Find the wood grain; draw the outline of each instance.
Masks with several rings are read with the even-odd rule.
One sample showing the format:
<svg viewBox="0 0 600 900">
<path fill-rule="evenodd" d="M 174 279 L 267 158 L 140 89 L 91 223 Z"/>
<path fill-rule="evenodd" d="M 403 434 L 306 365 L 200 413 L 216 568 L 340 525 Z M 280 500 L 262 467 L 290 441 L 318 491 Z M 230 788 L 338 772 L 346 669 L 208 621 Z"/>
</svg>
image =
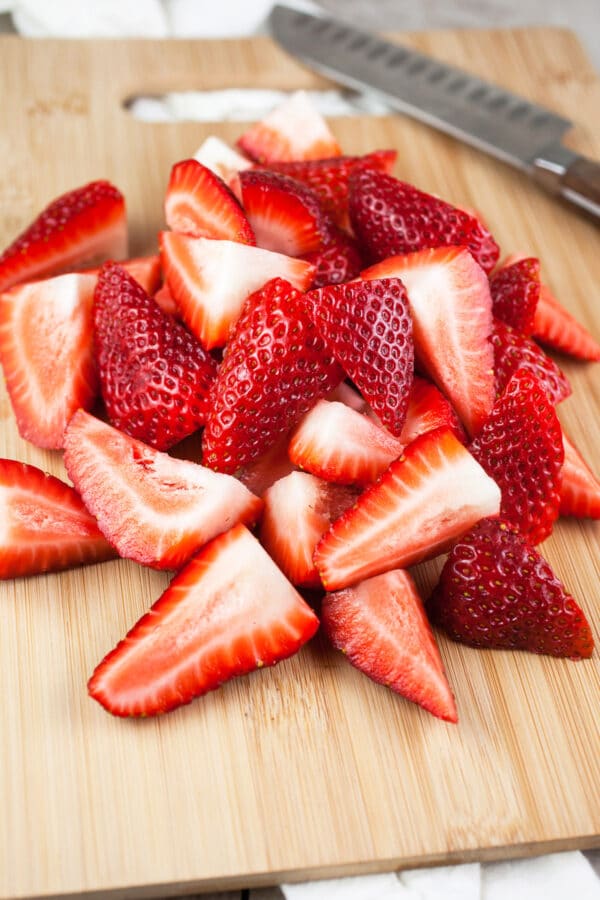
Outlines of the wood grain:
<svg viewBox="0 0 600 900">
<path fill-rule="evenodd" d="M 294 659 L 236 682 L 158 721 L 115 721 L 86 696 L 86 680 L 95 665 L 164 589 L 167 576 L 120 561 L 68 573 L 1 584 L 0 646 L 0 898 L 91 893 L 95 896 L 147 897 L 220 890 L 450 861 L 493 858 L 600 844 L 599 656 L 577 664 L 518 654 L 477 652 L 440 639 L 441 649 L 459 704 L 460 726 L 446 725 L 364 678 L 317 638 Z M 172 162 L 191 154 L 210 131 L 233 140 L 240 126 L 138 123 L 121 107 L 124 99 L 138 92 L 241 86 L 296 88 L 323 84 L 263 39 L 223 42 L 27 42 L 8 37 L 0 40 L 3 95 L 0 111 L 0 245 L 6 244 L 53 196 L 88 180 L 107 176 L 124 190 L 129 206 L 132 254 L 153 251 L 161 221 L 162 196 Z M 335 119 L 332 127 L 348 153 L 397 146 L 399 175 L 450 199 L 480 208 L 506 253 L 524 251 L 541 256 L 545 279 L 569 308 L 600 337 L 598 229 L 586 219 L 547 197 L 521 175 L 402 117 Z M 407 37 L 411 44 L 487 76 L 579 119 L 572 146 L 591 157 L 600 156 L 597 122 L 600 87 L 573 36 L 561 30 L 529 29 L 503 32 L 448 32 Z M 587 612 L 598 638 L 600 562 L 598 523 L 564 521 L 543 550 Z M 597 367 L 564 361 L 575 395 L 564 404 L 560 415 L 583 453 L 598 467 L 600 383 Z M 2 388 L 0 451 L 64 476 L 60 455 L 30 447 L 18 437 L 7 398 Z M 418 573 L 423 590 L 433 581 L 438 565 L 433 563 Z"/>
</svg>

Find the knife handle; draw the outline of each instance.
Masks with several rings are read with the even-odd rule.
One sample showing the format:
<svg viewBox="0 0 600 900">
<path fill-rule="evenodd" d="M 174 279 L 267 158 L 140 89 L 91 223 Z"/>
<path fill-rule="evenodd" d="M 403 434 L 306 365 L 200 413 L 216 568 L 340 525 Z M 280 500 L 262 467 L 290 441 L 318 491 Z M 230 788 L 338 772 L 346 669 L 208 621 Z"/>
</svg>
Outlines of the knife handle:
<svg viewBox="0 0 600 900">
<path fill-rule="evenodd" d="M 561 179 L 560 193 L 567 199 L 590 212 L 594 215 L 600 217 L 600 164 L 585 157 L 579 156 L 569 165 Z"/>
</svg>

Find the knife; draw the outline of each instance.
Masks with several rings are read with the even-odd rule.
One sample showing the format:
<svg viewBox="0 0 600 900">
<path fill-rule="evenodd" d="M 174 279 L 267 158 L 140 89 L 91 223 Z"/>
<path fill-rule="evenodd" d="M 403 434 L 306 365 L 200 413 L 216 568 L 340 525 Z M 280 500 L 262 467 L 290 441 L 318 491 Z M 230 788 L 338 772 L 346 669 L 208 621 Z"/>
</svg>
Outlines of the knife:
<svg viewBox="0 0 600 900">
<path fill-rule="evenodd" d="M 548 191 L 569 201 L 600 219 L 600 164 L 576 153 L 563 145 L 562 138 L 574 123 L 545 108 L 458 68 L 401 45 L 390 42 L 341 20 L 324 15 L 316 15 L 279 4 L 273 7 L 268 22 L 272 35 L 284 49 L 318 72 L 346 86 L 360 90 L 367 89 L 381 98 L 391 107 L 412 116 L 524 171 Z"/>
</svg>

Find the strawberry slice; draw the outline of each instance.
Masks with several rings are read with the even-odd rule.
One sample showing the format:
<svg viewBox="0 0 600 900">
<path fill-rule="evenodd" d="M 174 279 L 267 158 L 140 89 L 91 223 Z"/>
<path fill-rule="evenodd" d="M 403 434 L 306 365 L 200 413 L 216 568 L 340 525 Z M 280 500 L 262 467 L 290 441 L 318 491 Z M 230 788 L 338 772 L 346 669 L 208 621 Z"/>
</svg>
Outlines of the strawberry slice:
<svg viewBox="0 0 600 900">
<path fill-rule="evenodd" d="M 185 233 L 191 236 L 230 240 L 252 245 L 257 244 L 252 228 L 237 199 L 222 179 L 195 159 L 187 159 L 173 165 L 165 199 L 165 215 L 167 224 L 173 231 Z"/>
<path fill-rule="evenodd" d="M 296 468 L 288 456 L 289 433 L 285 433 L 261 456 L 244 466 L 236 473 L 236 477 L 253 493 L 259 497 L 264 497 L 265 492 L 276 482 L 293 472 Z"/>
<path fill-rule="evenodd" d="M 314 561 L 326 590 L 337 590 L 377 574 L 396 568 L 403 568 L 446 551 L 453 541 L 483 517 L 497 515 L 500 507 L 500 489 L 449 429 L 440 428 L 419 437 L 405 449 L 403 456 L 393 463 L 382 477 L 359 497 L 355 505 L 336 521 L 320 542 L 315 552 Z"/>
<path fill-rule="evenodd" d="M 168 286 L 165 282 L 153 295 L 153 299 L 163 312 L 170 316 L 177 318 L 179 318 L 179 308 L 176 303 Z"/>
<path fill-rule="evenodd" d="M 432 383 L 421 377 L 415 375 L 409 399 L 406 420 L 399 440 L 405 447 L 420 435 L 440 427 L 449 427 L 461 442 L 466 443 L 466 436 L 463 428 L 454 410 L 448 401 Z"/>
<path fill-rule="evenodd" d="M 370 578 L 352 587 L 324 595 L 321 611 L 323 628 L 334 646 L 342 651 L 350 663 L 374 681 L 382 684 L 436 716 L 450 722 L 456 723 L 458 718 L 454 699 L 432 631 L 423 609 L 423 605 L 411 576 L 403 570 L 395 570 Z"/>
<path fill-rule="evenodd" d="M 540 296 L 540 264 L 538 259 L 533 257 L 521 259 L 501 268 L 490 277 L 490 290 L 492 298 L 492 311 L 494 316 L 523 334 L 530 335 L 534 329 L 535 315 Z"/>
<path fill-rule="evenodd" d="M 566 376 L 551 358 L 533 341 L 499 320 L 495 320 L 491 340 L 494 356 L 495 389 L 497 394 L 501 394 L 516 371 L 524 368 L 536 376 L 542 384 L 547 395 L 554 405 L 569 397 L 573 392 Z"/>
<path fill-rule="evenodd" d="M 397 277 L 329 286 L 311 291 L 305 295 L 306 308 L 318 329 L 347 375 L 351 378 L 384 424 L 396 437 L 400 434 L 404 423 L 414 368 L 412 325 L 405 288 Z"/>
<path fill-rule="evenodd" d="M 573 443 L 563 431 L 562 435 L 564 454 L 564 463 L 561 471 L 560 490 L 560 515 L 570 515 L 582 517 L 600 518 L 600 482 L 595 476 Z"/>
<path fill-rule="evenodd" d="M 62 449 L 64 430 L 73 413 L 79 408 L 91 408 L 98 392 L 98 381 L 93 351 L 92 302 L 97 279 L 95 274 L 79 274 L 73 273 L 16 286 L 0 295 L 0 355 L 9 395 L 20 435 L 37 446 L 53 449 Z"/>
<path fill-rule="evenodd" d="M 310 263 L 260 248 L 230 241 L 191 237 L 171 232 L 162 232 L 160 236 L 161 256 L 168 286 L 186 324 L 206 349 L 224 346 L 248 296 L 259 289 L 269 280 L 276 277 L 284 278 L 300 290 L 305 290 L 313 280 L 315 269 Z"/>
<path fill-rule="evenodd" d="M 547 286 L 542 285 L 539 302 L 537 306 L 533 324 L 533 334 L 539 341 L 552 348 L 580 359 L 592 361 L 600 361 L 600 344 L 558 301 Z"/>
<path fill-rule="evenodd" d="M 321 248 L 305 255 L 304 259 L 315 266 L 315 275 L 310 287 L 314 289 L 332 284 L 338 284 L 357 278 L 364 264 L 361 253 L 355 240 L 341 230 L 331 227 Z"/>
<path fill-rule="evenodd" d="M 160 286 L 162 277 L 160 259 L 159 254 L 143 257 L 137 257 L 122 261 L 120 265 L 137 281 L 147 294 L 154 295 Z"/>
<path fill-rule="evenodd" d="M 272 485 L 264 495 L 265 506 L 261 523 L 260 540 L 266 550 L 288 579 L 295 585 L 310 588 L 321 588 L 321 580 L 313 562 L 313 554 L 319 541 L 330 526 L 356 499 L 357 492 L 347 487 L 331 484 L 306 472 L 292 472 Z"/>
<path fill-rule="evenodd" d="M 341 155 L 341 150 L 324 119 L 315 108 L 305 91 L 297 91 L 260 121 L 251 126 L 237 141 L 239 148 L 249 157 L 260 163 L 266 163 L 277 161 L 319 159 Z"/>
<path fill-rule="evenodd" d="M 441 248 L 392 257 L 364 271 L 360 276 L 364 279 L 396 277 L 405 285 L 411 310 L 416 357 L 423 369 L 449 399 L 468 432 L 473 436 L 481 426 L 492 408 L 494 396 L 493 352 L 488 339 L 492 330 L 491 301 L 488 279 L 467 250 L 459 247 Z"/>
<path fill-rule="evenodd" d="M 96 517 L 101 530 L 122 556 L 159 569 L 180 567 L 205 543 L 239 522 L 250 524 L 256 521 L 262 508 L 262 501 L 253 495 L 236 479 L 215 473 L 189 461 L 172 458 L 124 434 L 83 411 L 78 411 L 70 422 L 65 435 L 65 467 L 88 508 Z"/>
<path fill-rule="evenodd" d="M 306 415 L 293 432 L 288 449 L 290 460 L 300 468 L 329 482 L 349 485 L 354 484 L 366 486 L 377 479 L 393 461 L 400 456 L 405 445 L 365 416 L 340 402 L 321 400 Z"/>
<path fill-rule="evenodd" d="M 338 384 L 343 374 L 313 324 L 304 311 L 302 295 L 283 279 L 273 279 L 249 298 L 231 336 L 213 391 L 213 404 L 203 435 L 203 459 L 205 464 L 220 471 L 233 472 L 265 453 L 278 437 L 292 428 L 304 413 Z"/>
<path fill-rule="evenodd" d="M 217 688 L 229 679 L 276 663 L 294 654 L 313 636 L 319 624 L 316 616 L 267 555 L 258 542 L 241 524 L 207 544 L 172 581 L 166 591 L 97 667 L 88 683 L 89 694 L 115 716 L 148 716 L 167 712 Z"/>
<path fill-rule="evenodd" d="M 124 258 L 127 254 L 127 238 L 124 196 L 108 181 L 96 181 L 62 195 L 47 206 L 33 222 L 0 256 L 0 291 L 20 282 L 97 264 L 108 258 Z"/>
<path fill-rule="evenodd" d="M 552 403 L 538 379 L 526 369 L 520 369 L 513 375 L 502 394 L 496 401 L 488 419 L 479 433 L 469 446 L 469 450 L 489 475 L 496 481 L 502 492 L 501 517 L 534 545 L 548 537 L 558 516 L 560 497 L 560 475 L 564 457 L 561 427 Z"/>
<path fill-rule="evenodd" d="M 355 234 L 374 262 L 380 261 L 390 256 L 445 246 L 466 246 L 485 272 L 490 272 L 498 260 L 499 248 L 490 233 L 478 219 L 442 200 L 382 172 L 368 168 L 352 171 L 349 182 L 349 207 L 351 220 Z"/>
<path fill-rule="evenodd" d="M 443 568 L 439 583 L 428 602 L 427 609 L 432 619 L 455 640 L 478 647 L 516 649 L 574 659 L 589 658 L 593 651 L 593 638 L 585 615 L 554 573 L 548 562 L 518 534 L 502 521 L 488 519 L 479 523 L 454 546 Z"/>
<path fill-rule="evenodd" d="M 96 523 L 73 488 L 34 466 L 8 459 L 0 459 L 0 518 L 2 525 L 0 540 L 0 579 L 6 579 L 57 571 L 77 566 L 104 561 L 115 557 L 116 553 L 99 530 Z"/>
<path fill-rule="evenodd" d="M 202 144 L 194 155 L 195 159 L 217 175 L 238 195 L 233 185 L 238 181 L 237 176 L 239 172 L 248 168 L 252 168 L 254 164 L 246 157 L 239 153 L 219 137 L 210 134 Z"/>
<path fill-rule="evenodd" d="M 102 269 L 95 292 L 94 317 L 96 351 L 102 394 L 111 423 L 126 433 L 158 449 L 168 449 L 204 424 L 209 409 L 208 393 L 217 373 L 217 363 L 184 327 L 160 309 L 157 303 L 147 295 L 141 286 L 117 264 L 107 263 Z"/>
</svg>

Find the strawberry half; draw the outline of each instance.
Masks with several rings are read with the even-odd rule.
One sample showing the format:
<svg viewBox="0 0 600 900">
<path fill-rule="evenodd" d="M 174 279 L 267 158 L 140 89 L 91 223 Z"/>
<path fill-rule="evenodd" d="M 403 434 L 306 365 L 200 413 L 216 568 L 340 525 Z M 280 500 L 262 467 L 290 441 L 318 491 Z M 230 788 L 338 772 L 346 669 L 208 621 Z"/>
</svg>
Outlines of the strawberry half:
<svg viewBox="0 0 600 900">
<path fill-rule="evenodd" d="M 187 159 L 173 165 L 165 199 L 165 216 L 167 224 L 173 231 L 185 233 L 193 237 L 203 237 L 230 240 L 252 245 L 257 244 L 252 228 L 237 199 L 222 179 L 208 168 L 195 159 Z"/>
<path fill-rule="evenodd" d="M 101 530 L 122 556 L 159 569 L 180 567 L 205 543 L 239 522 L 250 524 L 256 522 L 262 508 L 262 501 L 253 495 L 236 479 L 215 473 L 189 461 L 172 458 L 128 436 L 80 410 L 70 422 L 65 435 L 65 465 L 69 475 L 88 508 L 96 517 Z"/>
<path fill-rule="evenodd" d="M 283 279 L 273 279 L 248 299 L 232 334 L 212 393 L 213 405 L 203 434 L 203 461 L 212 468 L 231 473 L 265 453 L 278 437 L 289 430 L 312 405 L 340 382 L 343 374 L 304 310 L 302 295 Z"/>
<path fill-rule="evenodd" d="M 194 155 L 195 159 L 217 175 L 234 191 L 233 185 L 239 172 L 253 167 L 253 162 L 235 150 L 228 144 L 220 138 L 214 135 L 209 135 L 202 144 Z"/>
<path fill-rule="evenodd" d="M 410 394 L 405 423 L 399 440 L 406 446 L 420 435 L 440 427 L 446 427 L 451 429 L 455 435 L 462 443 L 466 443 L 466 436 L 463 428 L 454 410 L 449 402 L 432 383 L 421 377 L 415 375 Z"/>
<path fill-rule="evenodd" d="M 491 343 L 493 347 L 495 387 L 497 395 L 501 394 L 512 377 L 518 369 L 525 369 L 538 378 L 552 403 L 556 404 L 567 398 L 573 392 L 566 376 L 556 364 L 534 341 L 518 332 L 499 320 L 495 320 L 491 337 Z"/>
<path fill-rule="evenodd" d="M 116 553 L 99 530 L 95 520 L 85 507 L 81 499 L 73 488 L 34 466 L 8 459 L 0 459 L 0 518 L 2 525 L 0 540 L 0 579 L 6 579 L 62 570 L 77 566 L 104 561 L 115 557 Z"/>
<path fill-rule="evenodd" d="M 564 455 L 562 440 L 562 430 L 553 405 L 537 378 L 525 369 L 520 369 L 513 375 L 502 394 L 496 401 L 488 419 L 469 447 L 470 451 L 489 475 L 496 481 L 502 492 L 501 517 L 518 531 L 532 544 L 537 544 L 548 536 L 558 515 L 560 499 L 560 476 Z"/>
<path fill-rule="evenodd" d="M 98 380 L 93 352 L 93 332 L 92 309 L 94 291 L 97 279 L 95 274 L 77 274 L 73 273 L 16 286 L 0 295 L 0 355 L 8 391 L 20 435 L 37 446 L 52 449 L 62 449 L 65 426 L 77 408 L 91 408 L 98 392 Z"/>
<path fill-rule="evenodd" d="M 443 568 L 439 583 L 426 605 L 432 619 L 454 639 L 477 647 L 515 649 L 574 659 L 589 658 L 593 651 L 593 640 L 590 628 L 583 612 L 555 575 L 548 562 L 505 523 L 497 520 L 486 520 L 479 523 L 454 546 Z"/>
<path fill-rule="evenodd" d="M 315 274 L 310 287 L 314 289 L 332 284 L 339 284 L 353 279 L 359 275 L 364 263 L 356 241 L 340 229 L 332 227 L 329 231 L 322 247 L 304 256 L 305 260 L 315 266 Z"/>
<path fill-rule="evenodd" d="M 444 247 L 390 258 L 360 273 L 363 279 L 397 277 L 405 284 L 412 317 L 416 357 L 423 369 L 449 399 L 468 432 L 473 436 L 481 426 L 492 408 L 494 396 L 493 353 L 488 340 L 492 330 L 491 301 L 488 280 L 480 267 L 464 247 Z"/>
<path fill-rule="evenodd" d="M 391 256 L 444 246 L 466 246 L 485 272 L 490 272 L 498 260 L 499 248 L 488 230 L 473 216 L 442 200 L 382 172 L 367 168 L 352 171 L 349 182 L 349 203 L 350 217 L 355 234 L 374 262 L 380 261 Z"/>
<path fill-rule="evenodd" d="M 336 521 L 320 542 L 315 552 L 314 560 L 326 590 L 336 590 L 394 568 L 403 568 L 446 551 L 453 541 L 483 517 L 497 515 L 500 507 L 500 489 L 449 429 L 440 428 L 419 437 L 405 449 L 404 454 L 389 467 L 382 477 L 359 497 L 355 505 Z"/>
<path fill-rule="evenodd" d="M 208 411 L 208 393 L 217 373 L 217 363 L 191 334 L 163 310 L 119 264 L 107 263 L 102 269 L 95 292 L 94 317 L 96 351 L 102 394 L 111 423 L 126 433 L 160 450 L 168 449 L 204 424 Z"/>
<path fill-rule="evenodd" d="M 573 443 L 566 435 L 563 430 L 564 463 L 561 471 L 560 488 L 560 515 L 570 515 L 582 517 L 600 518 L 600 482 L 595 476 Z"/>
<path fill-rule="evenodd" d="M 205 546 L 172 581 L 166 591 L 97 667 L 88 683 L 89 694 L 115 716 L 148 716 L 167 712 L 219 687 L 229 679 L 276 663 L 296 653 L 314 634 L 319 624 L 316 616 L 271 560 L 254 537 L 243 526 L 238 525 Z"/>
<path fill-rule="evenodd" d="M 458 719 L 454 698 L 446 677 L 438 648 L 415 585 L 410 575 L 402 570 L 394 570 L 368 579 L 352 587 L 324 595 L 321 611 L 323 628 L 334 646 L 342 651 L 350 663 L 376 682 L 382 684 L 441 719 L 455 723 Z"/>
<path fill-rule="evenodd" d="M 413 329 L 405 288 L 397 278 L 384 279 L 329 286 L 311 291 L 304 298 L 307 309 L 316 326 L 345 372 L 354 382 L 384 424 L 396 437 L 400 434 L 405 420 L 409 393 L 414 373 Z"/>
<path fill-rule="evenodd" d="M 540 264 L 538 258 L 524 258 L 501 268 L 490 277 L 490 290 L 492 298 L 492 311 L 494 316 L 523 334 L 530 335 L 534 329 L 535 314 L 540 296 Z"/>
<path fill-rule="evenodd" d="M 48 205 L 33 222 L 0 256 L 0 291 L 20 282 L 97 264 L 108 258 L 124 258 L 127 254 L 127 238 L 125 204 L 122 194 L 108 181 L 95 181 L 61 196 Z"/>
<path fill-rule="evenodd" d="M 533 324 L 533 334 L 539 341 L 552 348 L 580 359 L 591 361 L 600 361 L 600 343 L 563 307 L 546 286 L 542 285 L 539 302 L 537 306 Z"/>
</svg>

